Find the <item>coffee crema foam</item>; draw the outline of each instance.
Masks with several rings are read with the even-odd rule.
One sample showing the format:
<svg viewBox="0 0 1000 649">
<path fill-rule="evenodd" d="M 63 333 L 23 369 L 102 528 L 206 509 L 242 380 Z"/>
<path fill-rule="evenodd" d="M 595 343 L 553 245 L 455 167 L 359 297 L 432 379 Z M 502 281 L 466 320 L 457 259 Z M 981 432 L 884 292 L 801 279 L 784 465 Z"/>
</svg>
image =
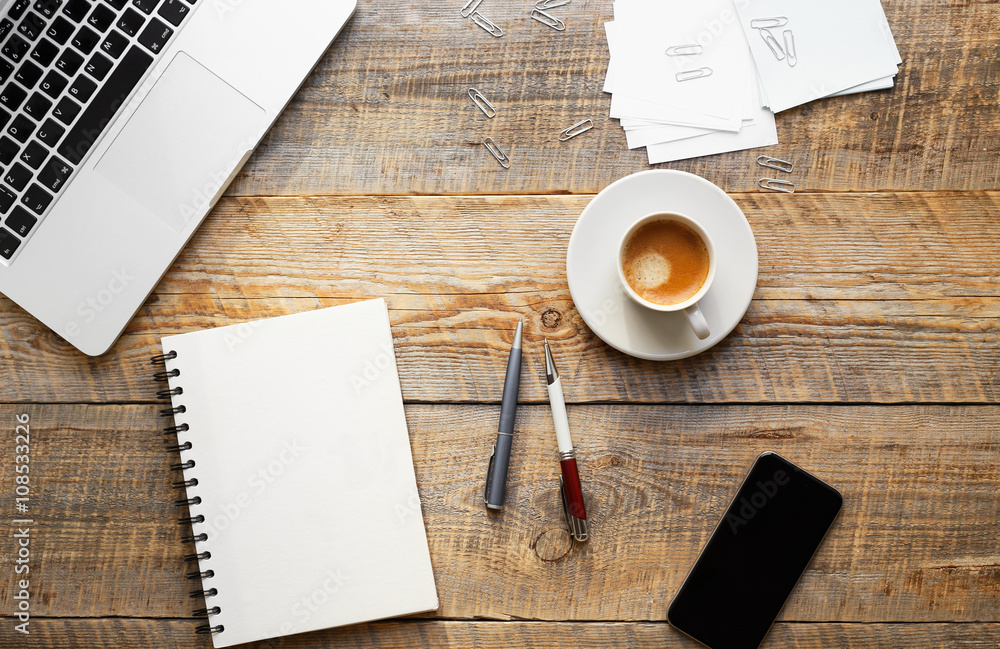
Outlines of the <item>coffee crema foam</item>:
<svg viewBox="0 0 1000 649">
<path fill-rule="evenodd" d="M 668 220 L 649 222 L 635 231 L 624 247 L 622 263 L 626 281 L 639 296 L 652 303 L 663 305 L 679 304 L 689 299 L 699 291 L 706 281 L 710 266 L 710 260 L 706 244 L 695 231 L 684 223 Z"/>
</svg>

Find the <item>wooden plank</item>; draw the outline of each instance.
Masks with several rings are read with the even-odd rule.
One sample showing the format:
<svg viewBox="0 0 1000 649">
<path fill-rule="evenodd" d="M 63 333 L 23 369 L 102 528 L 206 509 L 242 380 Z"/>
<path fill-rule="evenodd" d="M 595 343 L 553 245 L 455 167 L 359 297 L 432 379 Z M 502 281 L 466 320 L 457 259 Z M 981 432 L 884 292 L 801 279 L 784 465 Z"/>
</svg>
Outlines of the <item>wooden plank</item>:
<svg viewBox="0 0 1000 649">
<path fill-rule="evenodd" d="M 663 621 L 666 608 L 753 459 L 764 450 L 776 451 L 831 483 L 845 494 L 845 508 L 781 615 L 784 621 L 990 621 L 1000 621 L 1000 560 L 994 539 L 1000 504 L 996 497 L 1000 408 L 989 406 L 832 407 L 828 406 L 571 406 L 569 413 L 578 446 L 594 538 L 586 545 L 570 545 L 557 496 L 558 465 L 550 412 L 544 405 L 520 408 L 507 505 L 501 516 L 489 515 L 482 504 L 484 471 L 499 412 L 495 406 L 419 405 L 407 407 L 407 418 L 440 601 L 436 616 L 451 619 L 624 620 Z M 0 418 L 12 433 L 15 413 L 29 412 L 32 426 L 31 585 L 33 614 L 48 617 L 188 617 L 201 604 L 187 597 L 182 530 L 176 523 L 168 458 L 156 429 L 164 424 L 153 405 L 0 406 Z M 205 515 L 221 529 L 224 503 L 206 503 Z M 13 463 L 0 464 L 0 484 L 13 484 Z M 14 611 L 13 590 L 0 591 L 2 610 Z"/>
<path fill-rule="evenodd" d="M 622 623 L 476 622 L 406 620 L 380 622 L 287 637 L 246 646 L 289 649 L 394 649 L 401 647 L 473 647 L 480 649 L 536 649 L 616 647 L 622 649 L 695 649 L 703 647 L 665 624 Z M 908 647 L 947 647 L 955 649 L 995 649 L 1000 624 L 795 624 L 777 623 L 761 647 L 765 649 L 792 647 L 799 649 L 868 649 Z M 134 619 L 35 619 L 30 623 L 31 637 L 11 632 L 12 620 L 0 618 L 0 639 L 8 649 L 33 649 L 41 645 L 53 649 L 114 646 L 119 649 L 145 649 L 153 645 L 179 648 L 211 648 L 208 637 L 193 635 L 194 621 Z"/>
<path fill-rule="evenodd" d="M 589 197 L 516 197 L 288 198 L 226 199 L 196 236 L 109 355 L 87 360 L 7 300 L 0 299 L 0 357 L 7 371 L 0 386 L 1 401 L 148 401 L 152 394 L 148 358 L 157 352 L 159 336 L 382 296 L 389 302 L 405 399 L 409 401 L 498 401 L 514 322 L 525 318 L 529 358 L 521 397 L 526 401 L 545 401 L 538 345 L 545 336 L 556 344 L 571 401 L 714 402 L 739 401 L 994 402 L 1000 397 L 1000 363 L 994 354 L 1000 301 L 1000 193 L 920 194 L 736 195 L 756 233 L 762 268 L 754 303 L 735 333 L 709 353 L 677 363 L 641 362 L 610 349 L 589 330 L 571 302 L 565 278 L 565 249 L 576 219 Z"/>
<path fill-rule="evenodd" d="M 572 10 L 553 10 L 567 19 L 568 29 L 559 34 L 528 18 L 529 6 L 519 0 L 493 0 L 485 13 L 506 29 L 503 38 L 495 39 L 459 15 L 460 1 L 393 6 L 390 19 L 377 0 L 362 0 L 355 16 L 230 191 L 240 195 L 341 194 L 487 194 L 567 192 L 592 194 L 625 174 L 648 168 L 644 149 L 629 151 L 617 121 L 608 118 L 611 97 L 601 91 L 609 57 L 603 26 L 613 16 L 607 0 L 574 0 Z M 941 3 L 937 0 L 888 0 L 883 3 L 904 62 L 895 89 L 818 101 L 776 116 L 780 145 L 762 150 L 795 162 L 798 191 L 1000 189 L 1000 104 L 997 100 L 996 44 L 1000 36 L 1000 5 L 994 2 Z M 762 170 L 753 163 L 761 149 L 707 157 L 669 165 L 706 176 L 730 191 L 754 191 Z M 475 108 L 466 93 L 470 86 L 480 88 L 498 106 L 499 114 L 489 121 Z M 495 138 L 514 160 L 510 171 L 501 169 L 480 144 L 486 135 Z M 596 129 L 567 143 L 557 142 L 557 132 L 585 117 L 595 120 Z"/>
</svg>

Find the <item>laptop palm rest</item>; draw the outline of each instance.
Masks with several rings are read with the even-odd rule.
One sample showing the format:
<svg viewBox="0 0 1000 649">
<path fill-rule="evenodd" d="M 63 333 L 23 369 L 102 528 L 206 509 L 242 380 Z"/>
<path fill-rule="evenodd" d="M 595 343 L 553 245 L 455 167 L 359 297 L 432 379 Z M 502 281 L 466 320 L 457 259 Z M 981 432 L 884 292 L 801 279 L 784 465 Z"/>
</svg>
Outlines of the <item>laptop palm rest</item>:
<svg viewBox="0 0 1000 649">
<path fill-rule="evenodd" d="M 265 125 L 266 111 L 184 52 L 179 52 L 95 167 L 97 172 L 173 230 L 180 232 L 192 217 L 202 214 L 233 176 L 234 168 L 246 160 L 258 141 Z"/>
</svg>

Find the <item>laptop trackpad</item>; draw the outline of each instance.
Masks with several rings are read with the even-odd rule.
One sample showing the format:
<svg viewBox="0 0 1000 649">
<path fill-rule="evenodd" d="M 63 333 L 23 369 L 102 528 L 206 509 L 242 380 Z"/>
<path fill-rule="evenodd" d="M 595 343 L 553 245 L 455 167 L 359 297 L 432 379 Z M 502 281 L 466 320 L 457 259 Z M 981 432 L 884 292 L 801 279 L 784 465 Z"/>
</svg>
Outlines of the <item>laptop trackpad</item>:
<svg viewBox="0 0 1000 649">
<path fill-rule="evenodd" d="M 175 231 L 181 231 L 189 220 L 205 208 L 229 179 L 236 165 L 245 159 L 258 141 L 266 111 L 182 51 L 174 59 L 96 166 L 96 171 Z"/>
</svg>

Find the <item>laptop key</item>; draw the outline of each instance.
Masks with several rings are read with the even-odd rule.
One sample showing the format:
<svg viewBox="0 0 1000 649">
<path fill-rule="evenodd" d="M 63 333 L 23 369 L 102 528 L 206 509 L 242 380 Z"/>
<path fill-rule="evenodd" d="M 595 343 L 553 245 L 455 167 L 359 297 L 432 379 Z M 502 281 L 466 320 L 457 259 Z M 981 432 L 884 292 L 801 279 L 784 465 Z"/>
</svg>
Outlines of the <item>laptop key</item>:
<svg viewBox="0 0 1000 649">
<path fill-rule="evenodd" d="M 0 186 L 0 213 L 5 214 L 7 213 L 16 201 L 16 194 L 12 191 L 4 186 Z"/>
<path fill-rule="evenodd" d="M 34 122 L 25 116 L 20 114 L 15 116 L 14 121 L 6 128 L 6 133 L 14 138 L 23 144 L 29 139 L 35 128 Z"/>
<path fill-rule="evenodd" d="M 89 16 L 87 20 L 88 24 L 102 33 L 108 30 L 114 22 L 116 18 L 116 13 L 105 5 L 98 5 Z"/>
<path fill-rule="evenodd" d="M 48 148 L 36 141 L 32 141 L 22 152 L 19 157 L 20 161 L 35 170 L 39 169 L 48 156 Z"/>
<path fill-rule="evenodd" d="M 111 60 L 99 53 L 95 53 L 86 66 L 86 71 L 92 76 L 98 80 L 103 80 L 114 66 Z"/>
<path fill-rule="evenodd" d="M 126 33 L 131 36 L 135 36 L 139 31 L 146 20 L 144 16 L 132 9 L 127 9 L 118 22 L 116 26 Z"/>
<path fill-rule="evenodd" d="M 38 43 L 31 54 L 31 58 L 46 68 L 55 58 L 59 52 L 59 47 L 44 37 Z"/>
<path fill-rule="evenodd" d="M 9 217 L 5 220 L 5 225 L 22 237 L 26 236 L 37 222 L 37 218 L 22 207 L 18 206 L 13 211 Z"/>
<path fill-rule="evenodd" d="M 15 66 L 9 62 L 5 60 L 0 59 L 0 83 L 4 83 L 8 80 L 15 69 Z"/>
<path fill-rule="evenodd" d="M 17 110 L 27 97 L 27 93 L 12 82 L 6 86 L 0 94 L 0 103 L 13 111 Z"/>
<path fill-rule="evenodd" d="M 42 215 L 51 203 L 53 198 L 52 195 L 36 184 L 32 184 L 21 200 L 21 202 L 38 215 Z M 14 209 L 16 214 L 19 208 Z"/>
<path fill-rule="evenodd" d="M 69 0 L 62 13 L 77 23 L 81 22 L 88 14 L 92 8 L 92 4 L 86 0 Z"/>
<path fill-rule="evenodd" d="M 56 63 L 56 67 L 68 76 L 74 75 L 79 70 L 85 59 L 78 53 L 70 49 L 66 49 L 59 58 Z"/>
<path fill-rule="evenodd" d="M 7 165 L 11 163 L 17 155 L 20 149 L 20 145 L 18 143 L 6 136 L 0 137 L 0 163 Z"/>
<path fill-rule="evenodd" d="M 157 13 L 177 28 L 183 20 L 190 11 L 190 8 L 179 0 L 167 0 Z"/>
<path fill-rule="evenodd" d="M 19 36 L 15 34 L 10 37 L 0 50 L 7 57 L 16 62 L 21 61 L 31 47 L 30 43 Z"/>
<path fill-rule="evenodd" d="M 127 0 L 103 0 L 108 4 L 117 10 L 121 10 L 127 3 Z"/>
<path fill-rule="evenodd" d="M 57 72 L 52 69 L 45 77 L 40 86 L 41 90 L 54 99 L 57 99 L 68 84 L 68 80 Z"/>
<path fill-rule="evenodd" d="M 128 46 L 129 42 L 127 37 L 126 37 L 116 30 L 111 30 L 100 46 L 101 50 L 116 59 L 119 58 Z"/>
<path fill-rule="evenodd" d="M 14 235 L 4 228 L 0 228 L 0 256 L 8 260 L 12 258 L 20 244 L 20 240 L 15 237 Z"/>
<path fill-rule="evenodd" d="M 0 23 L 0 39 L 6 38 L 7 35 L 12 31 L 14 26 L 13 22 L 7 19 L 3 19 Z"/>
<path fill-rule="evenodd" d="M 65 44 L 75 31 L 75 26 L 60 15 L 52 23 L 46 32 L 47 35 L 61 45 Z"/>
<path fill-rule="evenodd" d="M 40 93 L 36 91 L 27 102 L 24 107 L 23 111 L 40 122 L 49 112 L 52 106 L 52 101 Z"/>
<path fill-rule="evenodd" d="M 35 13 L 29 12 L 22 22 L 18 25 L 18 31 L 27 38 L 32 41 L 36 40 L 44 31 L 46 26 L 46 21 Z"/>
<path fill-rule="evenodd" d="M 140 10 L 148 15 L 152 13 L 159 1 L 160 0 L 133 0 L 132 4 Z"/>
<path fill-rule="evenodd" d="M 88 54 L 96 47 L 100 40 L 100 35 L 95 32 L 88 27 L 82 26 L 73 38 L 71 43 L 84 54 Z"/>
<path fill-rule="evenodd" d="M 68 126 L 73 122 L 81 111 L 81 107 L 67 97 L 63 97 L 59 102 L 53 112 L 53 115 L 59 120 Z"/>
<path fill-rule="evenodd" d="M 19 68 L 15 77 L 26 89 L 32 89 L 41 77 L 42 73 L 41 69 L 30 61 L 26 61 Z"/>
<path fill-rule="evenodd" d="M 65 133 L 65 129 L 52 119 L 48 118 L 39 130 L 37 136 L 39 140 L 50 147 L 54 148 Z"/>
<path fill-rule="evenodd" d="M 24 13 L 30 5 L 30 0 L 17 0 L 13 3 L 8 15 L 9 17 L 15 20 L 19 19 Z"/>
<path fill-rule="evenodd" d="M 63 187 L 68 179 L 72 175 L 73 169 L 69 165 L 56 156 L 52 156 L 44 166 L 38 177 L 39 182 L 53 192 L 59 192 Z"/>
<path fill-rule="evenodd" d="M 73 97 L 82 103 L 86 103 L 91 98 L 98 87 L 96 83 L 83 75 L 78 76 L 69 89 L 69 95 Z"/>
<path fill-rule="evenodd" d="M 51 18 L 62 4 L 64 0 L 37 0 L 34 5 L 35 10 L 42 14 L 47 18 Z"/>
<path fill-rule="evenodd" d="M 144 52 L 137 46 L 132 46 L 89 104 L 57 150 L 59 154 L 73 164 L 78 164 L 90 149 L 138 84 L 153 62 L 153 58 Z"/>
<path fill-rule="evenodd" d="M 0 108 L 0 128 L 5 127 L 8 122 L 9 122 L 11 118 L 11 114 L 4 110 Z"/>
<path fill-rule="evenodd" d="M 22 191 L 31 179 L 33 174 L 30 170 L 19 163 L 15 163 L 10 169 L 4 177 L 5 182 L 6 182 L 18 191 Z"/>
<path fill-rule="evenodd" d="M 173 34 L 173 29 L 157 19 L 153 18 L 139 37 L 139 42 L 155 53 L 159 53 Z"/>
</svg>

